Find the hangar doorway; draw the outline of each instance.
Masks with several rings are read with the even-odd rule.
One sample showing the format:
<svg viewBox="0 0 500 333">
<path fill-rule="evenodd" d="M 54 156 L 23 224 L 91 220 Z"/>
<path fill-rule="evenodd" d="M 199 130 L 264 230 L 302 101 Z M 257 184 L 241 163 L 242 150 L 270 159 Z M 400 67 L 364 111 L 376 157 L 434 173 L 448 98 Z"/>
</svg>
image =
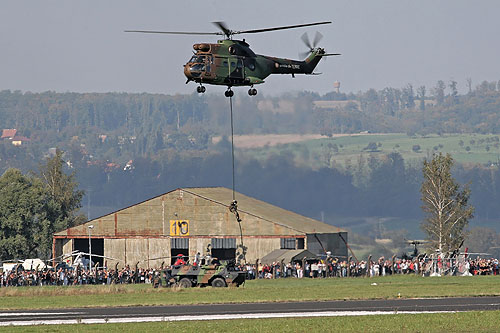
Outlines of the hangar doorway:
<svg viewBox="0 0 500 333">
<path fill-rule="evenodd" d="M 100 267 L 102 267 L 104 263 L 103 261 L 104 251 L 104 238 L 92 238 L 91 240 L 92 256 L 92 260 L 95 266 L 98 262 Z M 73 250 L 83 252 L 88 254 L 83 257 L 89 259 L 89 238 L 75 238 L 74 241 L 74 245 Z"/>
<path fill-rule="evenodd" d="M 212 238 L 211 243 L 211 256 L 220 260 L 236 260 L 236 238 Z"/>
<path fill-rule="evenodd" d="M 173 265 L 175 262 L 179 254 L 183 256 L 183 257 L 186 262 L 189 260 L 189 238 L 171 238 L 171 251 L 170 255 L 171 259 L 171 263 L 169 264 Z"/>
</svg>

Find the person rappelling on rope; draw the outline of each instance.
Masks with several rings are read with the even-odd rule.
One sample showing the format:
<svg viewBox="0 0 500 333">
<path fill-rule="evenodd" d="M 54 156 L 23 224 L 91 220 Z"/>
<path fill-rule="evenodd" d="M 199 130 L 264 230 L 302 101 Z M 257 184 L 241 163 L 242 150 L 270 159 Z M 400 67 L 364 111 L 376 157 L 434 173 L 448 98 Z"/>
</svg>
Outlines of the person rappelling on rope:
<svg viewBox="0 0 500 333">
<path fill-rule="evenodd" d="M 234 213 L 237 221 L 239 224 L 242 221 L 239 215 L 237 205 L 237 201 L 235 200 L 234 199 L 231 203 L 229 208 L 230 212 Z"/>
</svg>

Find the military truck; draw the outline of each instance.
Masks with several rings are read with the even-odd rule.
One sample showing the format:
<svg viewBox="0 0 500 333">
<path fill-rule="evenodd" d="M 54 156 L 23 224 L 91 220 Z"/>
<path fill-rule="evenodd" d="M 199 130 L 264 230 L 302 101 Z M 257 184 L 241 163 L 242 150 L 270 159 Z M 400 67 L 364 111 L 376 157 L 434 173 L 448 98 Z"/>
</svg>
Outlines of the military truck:
<svg viewBox="0 0 500 333">
<path fill-rule="evenodd" d="M 237 270 L 233 262 L 223 262 L 204 265 L 193 265 L 189 264 L 174 266 L 170 269 L 163 272 L 162 284 L 165 286 L 177 286 L 182 288 L 186 288 L 198 286 L 202 287 L 209 286 L 216 287 L 239 286 L 245 282 L 246 275 L 246 271 Z"/>
</svg>

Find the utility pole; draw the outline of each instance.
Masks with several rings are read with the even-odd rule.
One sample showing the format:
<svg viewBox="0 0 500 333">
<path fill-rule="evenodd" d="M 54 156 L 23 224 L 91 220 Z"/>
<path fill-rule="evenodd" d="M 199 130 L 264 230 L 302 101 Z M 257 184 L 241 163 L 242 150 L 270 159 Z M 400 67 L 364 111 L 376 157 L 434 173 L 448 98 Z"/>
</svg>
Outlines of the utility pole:
<svg viewBox="0 0 500 333">
<path fill-rule="evenodd" d="M 91 239 L 91 231 L 94 227 L 93 225 L 89 225 L 88 227 L 89 241 L 89 269 L 91 272 L 92 262 L 92 256 Z"/>
</svg>

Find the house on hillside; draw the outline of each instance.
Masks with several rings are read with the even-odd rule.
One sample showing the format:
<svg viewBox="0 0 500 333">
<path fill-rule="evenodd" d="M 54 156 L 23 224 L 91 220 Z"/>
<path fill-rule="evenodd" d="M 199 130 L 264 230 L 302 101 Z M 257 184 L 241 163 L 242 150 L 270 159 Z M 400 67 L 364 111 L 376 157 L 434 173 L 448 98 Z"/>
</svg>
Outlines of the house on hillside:
<svg viewBox="0 0 500 333">
<path fill-rule="evenodd" d="M 31 140 L 28 138 L 23 136 L 17 135 L 17 129 L 3 129 L 2 132 L 2 136 L 1 134 L 0 140 L 9 140 L 15 146 L 20 146 L 24 143 L 28 142 Z"/>
<path fill-rule="evenodd" d="M 11 141 L 14 146 L 20 146 L 24 143 L 26 143 L 30 141 L 30 139 L 26 137 L 22 136 L 14 136 L 11 140 Z"/>
<path fill-rule="evenodd" d="M 1 139 L 9 139 L 9 140 L 16 136 L 17 130 L 15 129 L 4 129 L 2 130 L 2 134 L 0 138 Z"/>
</svg>

